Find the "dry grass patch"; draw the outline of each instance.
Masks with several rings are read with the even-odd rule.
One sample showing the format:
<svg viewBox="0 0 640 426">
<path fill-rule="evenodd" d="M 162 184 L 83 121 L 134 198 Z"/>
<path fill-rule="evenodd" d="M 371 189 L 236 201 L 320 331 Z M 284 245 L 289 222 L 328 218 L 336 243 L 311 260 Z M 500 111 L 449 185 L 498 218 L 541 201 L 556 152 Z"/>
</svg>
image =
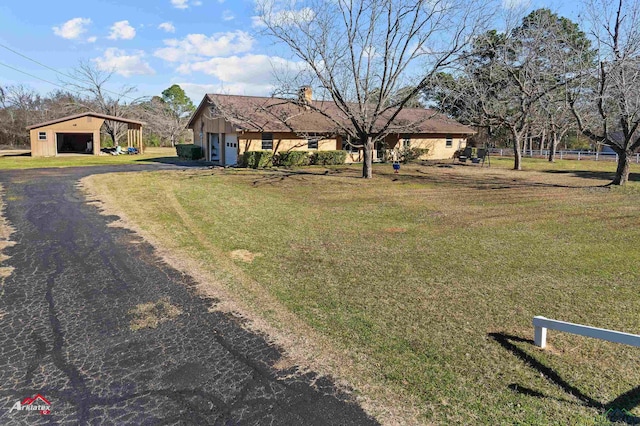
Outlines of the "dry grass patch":
<svg viewBox="0 0 640 426">
<path fill-rule="evenodd" d="M 232 259 L 247 263 L 252 263 L 256 257 L 258 257 L 262 256 L 262 253 L 253 253 L 247 250 L 243 249 L 238 249 L 240 250 L 235 250 L 230 253 L 230 255 Z"/>
<path fill-rule="evenodd" d="M 130 325 L 131 330 L 135 331 L 147 328 L 157 328 L 159 324 L 170 320 L 179 316 L 182 312 L 180 308 L 171 304 L 167 298 L 164 298 L 157 301 L 140 304 L 129 311 L 129 313 L 132 317 Z"/>
</svg>

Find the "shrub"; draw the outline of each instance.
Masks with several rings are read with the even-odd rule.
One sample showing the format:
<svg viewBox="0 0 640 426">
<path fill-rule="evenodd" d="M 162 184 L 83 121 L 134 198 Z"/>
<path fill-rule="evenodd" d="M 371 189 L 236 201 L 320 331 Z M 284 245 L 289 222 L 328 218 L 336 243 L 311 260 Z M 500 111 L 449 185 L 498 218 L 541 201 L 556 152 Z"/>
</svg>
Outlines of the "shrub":
<svg viewBox="0 0 640 426">
<path fill-rule="evenodd" d="M 176 152 L 180 159 L 187 160 L 195 160 L 199 159 L 203 157 L 203 152 L 200 146 L 192 144 L 175 144 Z"/>
<path fill-rule="evenodd" d="M 284 167 L 296 167 L 308 165 L 310 161 L 309 153 L 305 151 L 290 151 L 288 152 L 284 152 L 277 154 L 276 158 L 274 158 L 274 163 L 279 166 Z"/>
<path fill-rule="evenodd" d="M 273 165 L 273 153 L 270 151 L 248 151 L 243 153 L 240 163 L 241 167 L 253 168 L 253 169 L 269 167 L 269 166 Z"/>
<path fill-rule="evenodd" d="M 403 148 L 399 153 L 399 160 L 404 163 L 416 160 L 423 156 L 427 154 L 429 150 L 428 148 Z"/>
<path fill-rule="evenodd" d="M 335 150 L 333 151 L 319 151 L 313 154 L 311 158 L 311 164 L 320 165 L 339 165 L 344 164 L 346 158 L 347 152 L 342 150 Z"/>
</svg>

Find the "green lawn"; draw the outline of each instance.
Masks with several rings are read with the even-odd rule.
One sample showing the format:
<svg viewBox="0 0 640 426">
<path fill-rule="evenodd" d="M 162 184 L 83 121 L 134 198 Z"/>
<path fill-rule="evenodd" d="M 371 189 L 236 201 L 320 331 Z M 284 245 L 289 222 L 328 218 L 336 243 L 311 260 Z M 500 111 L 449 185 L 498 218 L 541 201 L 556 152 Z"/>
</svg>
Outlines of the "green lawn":
<svg viewBox="0 0 640 426">
<path fill-rule="evenodd" d="M 166 148 L 150 147 L 146 149 L 144 154 L 138 155 L 121 155 L 117 156 L 109 155 L 63 155 L 55 157 L 33 158 L 28 155 L 28 151 L 16 151 L 6 152 L 0 151 L 0 170 L 5 169 L 49 168 L 58 167 L 93 166 L 121 164 L 130 164 L 161 159 L 168 161 L 177 160 L 175 148 Z"/>
<path fill-rule="evenodd" d="M 535 315 L 636 333 L 640 331 L 640 167 L 633 166 L 632 182 L 626 188 L 603 188 L 615 166 L 611 163 L 571 162 L 572 167 L 525 159 L 525 167 L 536 171 L 512 172 L 510 160 L 492 159 L 492 168 L 469 166 L 403 166 L 400 175 L 394 175 L 390 165 L 375 166 L 373 180 L 358 179 L 358 167 L 318 168 L 292 174 L 276 171 L 255 172 L 238 170 L 167 172 L 126 175 L 131 189 L 125 193 L 116 191 L 119 174 L 89 178 L 85 183 L 174 256 L 197 261 L 201 275 L 219 283 L 272 324 L 278 321 L 271 305 L 260 304 L 265 294 L 276 299 L 282 308 L 329 343 L 325 350 L 345 362 L 336 371 L 356 387 L 356 392 L 373 402 L 366 406 L 388 424 L 398 422 L 398 415 L 411 422 L 446 424 L 607 424 L 604 412 L 610 407 L 640 415 L 640 349 L 549 331 L 549 348 L 543 351 L 533 346 L 531 319 Z M 251 263 L 233 260 L 230 253 L 241 249 L 257 255 Z M 291 324 L 274 324 L 281 328 L 296 328 Z"/>
</svg>

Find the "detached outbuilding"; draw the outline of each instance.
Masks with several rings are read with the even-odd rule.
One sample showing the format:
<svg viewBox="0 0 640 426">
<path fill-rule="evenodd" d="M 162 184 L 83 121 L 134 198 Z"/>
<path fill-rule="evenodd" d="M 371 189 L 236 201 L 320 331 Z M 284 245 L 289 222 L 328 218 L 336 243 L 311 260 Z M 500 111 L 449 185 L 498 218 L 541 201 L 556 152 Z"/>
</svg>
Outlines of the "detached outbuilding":
<svg viewBox="0 0 640 426">
<path fill-rule="evenodd" d="M 48 157 L 66 153 L 99 155 L 101 146 L 100 139 L 101 129 L 105 121 L 123 123 L 127 125 L 127 147 L 134 147 L 143 153 L 142 128 L 144 122 L 91 112 L 79 114 L 65 117 L 27 127 L 30 132 L 31 152 L 31 157 Z"/>
</svg>

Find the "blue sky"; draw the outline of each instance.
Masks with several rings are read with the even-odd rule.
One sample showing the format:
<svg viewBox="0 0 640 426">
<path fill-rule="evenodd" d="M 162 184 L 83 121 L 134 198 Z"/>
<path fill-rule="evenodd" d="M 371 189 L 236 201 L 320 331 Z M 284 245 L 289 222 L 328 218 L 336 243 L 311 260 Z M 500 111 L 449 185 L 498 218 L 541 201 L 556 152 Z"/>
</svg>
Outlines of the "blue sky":
<svg viewBox="0 0 640 426">
<path fill-rule="evenodd" d="M 259 35 L 255 23 L 254 0 L 58 0 L 54 2 L 26 0 L 4 0 L 0 5 L 0 44 L 64 73 L 70 73 L 82 59 L 103 70 L 115 69 L 116 73 L 110 82 L 109 89 L 116 91 L 125 84 L 137 87 L 136 96 L 154 96 L 173 84 L 180 84 L 197 104 L 206 92 L 221 92 L 239 94 L 268 95 L 272 89 L 272 63 L 286 64 L 292 57 Z M 0 63 L 58 84 L 62 77 L 51 70 L 40 66 L 0 46 Z M 0 84 L 24 84 L 44 93 L 56 90 L 55 86 L 0 65 Z M 537 0 L 530 8 L 549 7 L 570 18 L 576 16 L 577 7 L 573 1 L 563 2 L 561 7 L 549 0 Z M 512 4 L 522 0 L 503 0 Z"/>
</svg>

